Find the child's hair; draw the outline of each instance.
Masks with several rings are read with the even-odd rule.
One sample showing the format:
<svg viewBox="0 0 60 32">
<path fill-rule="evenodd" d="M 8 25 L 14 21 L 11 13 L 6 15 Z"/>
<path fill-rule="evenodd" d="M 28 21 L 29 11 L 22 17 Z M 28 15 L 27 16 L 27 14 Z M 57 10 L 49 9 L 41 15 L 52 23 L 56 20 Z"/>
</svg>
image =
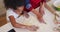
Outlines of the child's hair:
<svg viewBox="0 0 60 32">
<path fill-rule="evenodd" d="M 4 0 L 5 7 L 8 9 L 9 8 L 15 9 L 16 11 L 17 7 L 24 6 L 25 5 L 25 1 L 23 0 Z"/>
</svg>

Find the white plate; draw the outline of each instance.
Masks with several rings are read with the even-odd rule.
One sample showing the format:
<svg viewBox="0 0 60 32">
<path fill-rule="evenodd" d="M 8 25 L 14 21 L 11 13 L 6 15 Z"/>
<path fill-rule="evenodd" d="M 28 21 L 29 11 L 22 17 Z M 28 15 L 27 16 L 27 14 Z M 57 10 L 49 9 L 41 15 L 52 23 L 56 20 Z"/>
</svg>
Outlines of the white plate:
<svg viewBox="0 0 60 32">
<path fill-rule="evenodd" d="M 59 4 L 60 6 L 60 0 L 56 0 L 53 4 L 56 8 Z"/>
</svg>

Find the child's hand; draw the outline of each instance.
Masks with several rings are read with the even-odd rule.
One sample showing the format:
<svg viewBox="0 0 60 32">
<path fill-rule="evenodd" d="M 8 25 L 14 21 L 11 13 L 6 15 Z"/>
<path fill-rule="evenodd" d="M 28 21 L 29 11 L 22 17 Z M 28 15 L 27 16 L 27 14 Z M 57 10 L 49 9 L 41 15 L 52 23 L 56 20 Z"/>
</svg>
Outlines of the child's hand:
<svg viewBox="0 0 60 32">
<path fill-rule="evenodd" d="M 24 16 L 27 18 L 29 18 L 29 16 L 27 12 L 25 10 L 24 12 Z"/>
<path fill-rule="evenodd" d="M 27 29 L 31 31 L 35 31 L 39 28 L 38 27 L 34 25 L 32 26 L 28 26 Z"/>
</svg>

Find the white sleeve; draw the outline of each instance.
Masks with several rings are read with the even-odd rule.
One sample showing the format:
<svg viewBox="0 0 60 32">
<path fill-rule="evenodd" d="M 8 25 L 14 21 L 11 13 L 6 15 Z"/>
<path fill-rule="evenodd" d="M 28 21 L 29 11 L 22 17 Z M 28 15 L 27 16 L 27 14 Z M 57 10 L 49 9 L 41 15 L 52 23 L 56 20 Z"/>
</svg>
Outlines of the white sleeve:
<svg viewBox="0 0 60 32">
<path fill-rule="evenodd" d="M 11 10 L 7 10 L 6 15 L 7 21 L 11 21 L 9 19 L 9 16 L 14 16 L 14 14 Z"/>
<path fill-rule="evenodd" d="M 14 13 L 11 11 L 7 11 L 7 16 L 9 17 L 10 16 L 14 16 Z"/>
</svg>

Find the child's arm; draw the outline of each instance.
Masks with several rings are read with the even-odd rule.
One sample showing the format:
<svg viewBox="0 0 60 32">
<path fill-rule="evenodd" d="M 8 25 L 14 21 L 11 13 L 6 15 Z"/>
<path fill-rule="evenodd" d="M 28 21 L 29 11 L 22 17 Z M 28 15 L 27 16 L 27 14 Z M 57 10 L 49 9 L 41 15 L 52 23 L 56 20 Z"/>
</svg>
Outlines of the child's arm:
<svg viewBox="0 0 60 32">
<path fill-rule="evenodd" d="M 55 9 L 52 9 L 54 8 L 50 6 L 46 3 L 44 3 L 44 5 L 50 12 L 59 17 L 59 15 L 57 14 Z"/>
<path fill-rule="evenodd" d="M 26 28 L 26 25 L 21 25 L 23 24 L 16 23 L 15 18 L 13 16 L 9 16 L 9 18 L 11 22 L 11 25 L 12 23 L 13 27 L 20 28 Z"/>
<path fill-rule="evenodd" d="M 11 23 L 13 26 L 13 27 L 17 28 L 21 28 L 30 30 L 35 31 L 39 28 L 33 25 L 31 26 L 24 25 L 16 22 L 14 17 L 13 16 L 9 16 L 9 18 L 11 22 Z"/>
</svg>

